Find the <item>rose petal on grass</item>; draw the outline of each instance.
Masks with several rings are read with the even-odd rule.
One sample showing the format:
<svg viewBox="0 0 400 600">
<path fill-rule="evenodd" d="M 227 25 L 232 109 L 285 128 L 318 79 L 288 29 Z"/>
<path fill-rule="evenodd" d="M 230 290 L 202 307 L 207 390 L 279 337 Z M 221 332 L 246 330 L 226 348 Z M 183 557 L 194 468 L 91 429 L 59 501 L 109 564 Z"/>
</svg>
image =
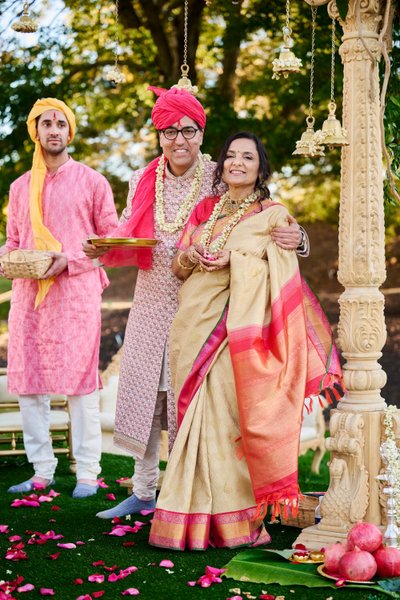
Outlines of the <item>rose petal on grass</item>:
<svg viewBox="0 0 400 600">
<path fill-rule="evenodd" d="M 88 576 L 88 581 L 94 583 L 103 583 L 105 578 L 104 574 L 93 574 Z"/>
<path fill-rule="evenodd" d="M 53 511 L 57 511 L 61 510 L 60 506 L 56 505 L 52 505 L 54 506 L 51 506 L 51 510 Z"/>
<path fill-rule="evenodd" d="M 148 516 L 149 514 L 153 514 L 155 511 L 155 509 L 152 509 L 150 510 L 145 509 L 140 511 L 140 514 L 144 516 Z"/>
<path fill-rule="evenodd" d="M 116 565 L 114 565 L 110 567 L 104 565 L 104 569 L 107 571 L 114 571 L 119 567 Z"/>
<path fill-rule="evenodd" d="M 4 533 L 7 534 L 9 533 L 9 526 L 5 524 L 0 524 L 0 533 Z"/>
<path fill-rule="evenodd" d="M 120 478 L 116 480 L 115 479 L 116 483 L 120 484 L 120 483 L 129 479 L 132 479 L 129 477 L 122 477 Z"/>
<path fill-rule="evenodd" d="M 99 478 L 97 481 L 97 485 L 102 488 L 108 488 L 109 486 L 104 482 L 104 478 Z"/>
<path fill-rule="evenodd" d="M 120 595 L 127 596 L 136 596 L 140 594 L 139 590 L 136 588 L 129 588 L 120 593 L 122 594 Z"/>
<path fill-rule="evenodd" d="M 225 600 L 243 600 L 242 596 L 234 595 L 236 596 L 229 597 Z"/>
<path fill-rule="evenodd" d="M 85 542 L 78 540 L 80 541 L 76 541 L 75 543 L 77 546 L 81 546 L 86 544 Z"/>
<path fill-rule="evenodd" d="M 196 586 L 196 581 L 188 581 L 187 584 L 188 586 L 192 587 Z"/>
<path fill-rule="evenodd" d="M 29 583 L 22 586 L 18 587 L 16 591 L 20 593 L 31 591 L 35 589 L 35 585 Z"/>
<path fill-rule="evenodd" d="M 59 552 L 57 552 L 53 554 L 47 556 L 47 558 L 53 560 L 57 560 L 59 557 L 61 553 Z"/>
<path fill-rule="evenodd" d="M 57 546 L 58 547 L 65 549 L 75 549 L 76 547 L 77 546 L 73 543 L 58 543 Z"/>
<path fill-rule="evenodd" d="M 47 496 L 54 498 L 60 496 L 61 494 L 62 493 L 57 492 L 52 489 L 48 492 Z"/>
<path fill-rule="evenodd" d="M 174 563 L 171 561 L 167 559 L 163 559 L 159 564 L 160 567 L 170 568 L 174 567 Z"/>
<path fill-rule="evenodd" d="M 84 583 L 83 579 L 81 578 L 76 578 L 73 582 L 73 584 L 78 585 L 80 585 Z"/>
<path fill-rule="evenodd" d="M 55 593 L 54 589 L 50 588 L 40 588 L 39 593 L 44 596 L 54 596 L 55 594 Z"/>
<path fill-rule="evenodd" d="M 8 538 L 10 542 L 14 542 L 21 541 L 21 536 L 17 535 L 13 535 Z"/>
<path fill-rule="evenodd" d="M 111 493 L 107 493 L 106 496 L 107 499 L 111 501 L 115 501 L 116 499 L 115 494 Z"/>
<path fill-rule="evenodd" d="M 127 547 L 134 546 L 135 544 L 135 542 L 131 541 L 127 541 L 129 542 L 124 542 L 123 541 L 122 546 Z"/>
<path fill-rule="evenodd" d="M 16 499 L 11 503 L 11 507 L 17 508 L 24 507 L 40 507 L 40 503 L 39 502 L 35 500 L 21 499 Z"/>
<path fill-rule="evenodd" d="M 93 561 L 92 566 L 102 566 L 106 563 L 102 560 L 99 560 L 94 562 Z"/>
<path fill-rule="evenodd" d="M 104 590 L 100 590 L 98 591 L 92 592 L 92 597 L 95 598 L 93 599 L 98 598 L 104 595 L 105 593 L 105 591 Z"/>
<path fill-rule="evenodd" d="M 76 600 L 92 600 L 92 596 L 88 594 L 83 595 L 79 596 Z"/>
<path fill-rule="evenodd" d="M 259 596 L 259 600 L 275 600 L 275 596 L 271 594 L 262 594 Z"/>
</svg>

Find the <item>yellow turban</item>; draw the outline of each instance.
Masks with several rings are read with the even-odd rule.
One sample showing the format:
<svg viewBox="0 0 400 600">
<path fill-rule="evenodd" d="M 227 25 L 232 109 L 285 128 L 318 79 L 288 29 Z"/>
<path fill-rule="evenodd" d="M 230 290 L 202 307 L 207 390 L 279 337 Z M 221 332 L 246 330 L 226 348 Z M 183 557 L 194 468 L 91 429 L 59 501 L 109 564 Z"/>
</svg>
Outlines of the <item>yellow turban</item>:
<svg viewBox="0 0 400 600">
<path fill-rule="evenodd" d="M 74 114 L 67 105 L 63 102 L 54 98 L 45 98 L 37 101 L 28 115 L 27 124 L 29 134 L 32 140 L 35 144 L 31 173 L 30 188 L 30 216 L 35 248 L 43 250 L 47 250 L 59 252 L 62 250 L 62 245 L 52 234 L 48 228 L 44 225 L 43 220 L 42 203 L 41 199 L 44 182 L 46 176 L 47 168 L 44 159 L 40 142 L 36 139 L 37 135 L 36 118 L 45 112 L 52 109 L 63 112 L 67 119 L 70 129 L 70 137 L 69 141 L 72 141 L 76 130 L 76 123 Z M 50 280 L 38 280 L 39 288 L 35 301 L 35 309 L 42 302 L 54 281 L 52 277 Z"/>
</svg>

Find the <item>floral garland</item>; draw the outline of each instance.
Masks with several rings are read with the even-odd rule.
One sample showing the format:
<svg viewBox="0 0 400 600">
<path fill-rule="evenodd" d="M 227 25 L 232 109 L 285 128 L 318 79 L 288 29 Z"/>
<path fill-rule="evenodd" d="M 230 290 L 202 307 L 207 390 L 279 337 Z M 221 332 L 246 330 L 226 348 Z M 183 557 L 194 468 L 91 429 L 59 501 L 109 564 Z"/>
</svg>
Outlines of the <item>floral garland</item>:
<svg viewBox="0 0 400 600">
<path fill-rule="evenodd" d="M 397 448 L 396 439 L 394 434 L 393 419 L 394 415 L 398 410 L 396 406 L 391 405 L 386 408 L 384 415 L 385 437 L 386 437 L 384 459 L 386 461 L 387 465 L 386 471 L 394 476 L 394 494 L 396 514 L 396 520 L 399 521 L 400 517 L 400 463 L 399 456 L 400 452 L 398 446 Z"/>
<path fill-rule="evenodd" d="M 215 253 L 223 249 L 231 232 L 240 220 L 248 208 L 259 196 L 259 192 L 257 191 L 244 198 L 237 209 L 224 227 L 217 239 L 210 244 L 216 223 L 222 212 L 224 205 L 231 200 L 230 199 L 229 192 L 224 193 L 214 208 L 204 228 L 201 238 L 201 244 L 203 245 L 204 249 L 212 253 Z"/>
<path fill-rule="evenodd" d="M 164 190 L 164 179 L 165 157 L 162 155 L 156 170 L 155 199 L 155 215 L 158 226 L 163 232 L 174 233 L 183 228 L 186 223 L 189 216 L 194 207 L 200 192 L 204 173 L 204 159 L 199 155 L 198 165 L 194 174 L 194 180 L 190 191 L 180 206 L 174 221 L 170 222 L 166 221 L 165 213 Z"/>
</svg>

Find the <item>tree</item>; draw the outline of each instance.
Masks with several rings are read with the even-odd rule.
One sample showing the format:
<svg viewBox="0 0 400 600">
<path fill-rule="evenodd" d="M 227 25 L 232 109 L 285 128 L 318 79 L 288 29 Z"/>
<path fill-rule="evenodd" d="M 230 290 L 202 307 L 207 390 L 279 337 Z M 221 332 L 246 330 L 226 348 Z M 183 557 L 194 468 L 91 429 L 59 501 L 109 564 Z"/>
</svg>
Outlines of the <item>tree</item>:
<svg viewBox="0 0 400 600">
<path fill-rule="evenodd" d="M 60 0 L 61 10 L 50 27 L 43 29 L 34 48 L 22 48 L 17 35 L 2 44 L 0 73 L 0 148 L 0 205 L 5 206 L 10 181 L 30 167 L 32 147 L 26 136 L 25 119 L 36 97 L 55 96 L 65 99 L 77 113 L 79 128 L 74 145 L 74 156 L 103 171 L 110 178 L 119 206 L 124 205 L 127 179 L 131 170 L 143 164 L 157 152 L 157 137 L 151 125 L 150 116 L 154 96 L 146 90 L 149 83 L 168 87 L 178 80 L 184 53 L 184 27 L 183 0 L 119 0 L 119 26 L 116 30 L 115 5 L 112 1 L 88 0 L 83 4 L 77 0 Z M 309 99 L 309 72 L 311 28 L 310 9 L 303 0 L 291 3 L 291 21 L 296 54 L 302 58 L 304 66 L 301 74 L 277 81 L 272 79 L 271 63 L 282 41 L 281 29 L 285 25 L 282 0 L 248 0 L 242 7 L 227 0 L 214 0 L 209 8 L 202 0 L 188 0 L 189 16 L 187 55 L 190 77 L 200 88 L 199 96 L 209 114 L 204 148 L 215 157 L 223 139 L 234 130 L 252 129 L 260 135 L 268 147 L 273 167 L 278 171 L 287 165 L 294 174 L 303 168 L 304 160 L 292 157 L 291 153 L 305 126 L 305 117 Z M 324 7 L 318 11 L 314 106 L 318 127 L 327 115 L 327 105 L 330 95 L 330 20 Z M 119 38 L 119 64 L 126 77 L 126 83 L 113 88 L 104 76 L 105 68 L 113 66 L 116 34 Z M 313 184 L 319 175 L 337 177 L 339 162 L 337 152 L 313 163 Z M 341 69 L 337 58 L 336 99 L 341 96 Z M 15 0 L 4 0 L 0 11 L 15 5 Z M 44 11 L 55 3 L 41 2 Z M 33 0 L 32 7 L 39 9 L 38 0 Z"/>
</svg>

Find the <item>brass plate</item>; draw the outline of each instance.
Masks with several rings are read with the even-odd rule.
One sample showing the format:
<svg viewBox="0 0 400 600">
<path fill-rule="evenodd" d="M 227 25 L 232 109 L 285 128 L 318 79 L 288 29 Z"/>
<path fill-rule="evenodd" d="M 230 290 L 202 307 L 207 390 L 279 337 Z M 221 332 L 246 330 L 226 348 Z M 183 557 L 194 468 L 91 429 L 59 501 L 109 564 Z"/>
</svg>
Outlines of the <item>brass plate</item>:
<svg viewBox="0 0 400 600">
<path fill-rule="evenodd" d="M 158 240 L 149 238 L 114 238 L 110 237 L 108 238 L 91 238 L 87 240 L 88 242 L 96 247 L 108 246 L 119 247 L 124 247 L 128 246 L 137 247 L 153 247 L 158 244 Z"/>
</svg>

